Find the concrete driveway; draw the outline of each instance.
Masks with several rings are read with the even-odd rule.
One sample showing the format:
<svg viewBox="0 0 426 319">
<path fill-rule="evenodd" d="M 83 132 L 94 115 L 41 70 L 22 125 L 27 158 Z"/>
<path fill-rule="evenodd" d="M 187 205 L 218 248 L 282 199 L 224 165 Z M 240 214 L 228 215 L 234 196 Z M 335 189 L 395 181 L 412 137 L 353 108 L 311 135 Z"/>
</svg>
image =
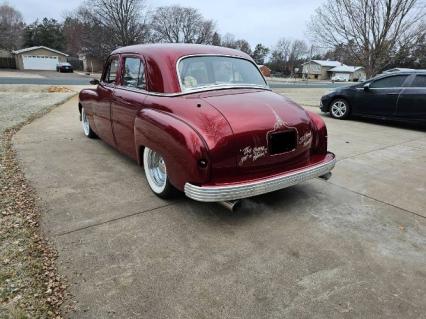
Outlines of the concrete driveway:
<svg viewBox="0 0 426 319">
<path fill-rule="evenodd" d="M 335 151 L 339 160 L 332 179 L 327 182 L 318 179 L 278 192 L 244 201 L 242 210 L 233 214 L 218 205 L 197 203 L 183 197 L 172 201 L 161 200 L 150 192 L 141 168 L 99 140 L 89 140 L 83 136 L 77 114 L 77 100 L 74 99 L 25 127 L 15 136 L 14 143 L 26 175 L 39 194 L 45 213 L 42 221 L 44 230 L 54 242 L 59 252 L 59 271 L 68 277 L 78 310 L 69 315 L 74 318 L 387 318 L 421 318 L 426 312 L 426 133 L 421 131 L 375 123 L 333 120 L 325 117 L 329 130 L 330 149 Z"/>
</svg>

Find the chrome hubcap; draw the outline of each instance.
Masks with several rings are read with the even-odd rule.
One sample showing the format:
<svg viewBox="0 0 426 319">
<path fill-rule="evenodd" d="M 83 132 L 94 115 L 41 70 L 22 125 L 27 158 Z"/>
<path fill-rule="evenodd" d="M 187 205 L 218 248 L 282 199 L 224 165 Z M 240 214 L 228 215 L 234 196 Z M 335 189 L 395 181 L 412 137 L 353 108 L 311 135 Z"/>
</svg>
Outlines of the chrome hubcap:
<svg viewBox="0 0 426 319">
<path fill-rule="evenodd" d="M 159 187 L 163 187 L 165 185 L 167 177 L 167 173 L 166 166 L 164 160 L 161 155 L 151 150 L 150 150 L 148 154 L 148 173 L 149 173 L 151 177 L 153 182 Z"/>
<path fill-rule="evenodd" d="M 342 101 L 336 101 L 332 106 L 331 110 L 332 114 L 336 117 L 340 117 L 344 116 L 347 110 L 347 108 L 346 104 Z"/>
<path fill-rule="evenodd" d="M 84 132 L 86 136 L 89 135 L 90 129 L 90 127 L 89 122 L 85 113 L 84 108 L 82 110 L 82 124 Z"/>
</svg>

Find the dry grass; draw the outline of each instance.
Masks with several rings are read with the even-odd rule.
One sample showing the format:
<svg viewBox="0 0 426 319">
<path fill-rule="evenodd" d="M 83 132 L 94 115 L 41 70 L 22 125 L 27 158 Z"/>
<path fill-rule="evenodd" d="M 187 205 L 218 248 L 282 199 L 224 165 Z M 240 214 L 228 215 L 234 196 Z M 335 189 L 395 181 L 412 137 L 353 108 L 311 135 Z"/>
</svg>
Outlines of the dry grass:
<svg viewBox="0 0 426 319">
<path fill-rule="evenodd" d="M 19 166 L 12 143 L 12 136 L 22 127 L 51 110 L 54 105 L 32 115 L 26 120 L 4 131 L 0 137 L 1 146 L 0 151 L 0 318 L 61 318 L 60 307 L 68 295 L 64 281 L 57 273 L 55 262 L 57 256 L 56 252 L 44 238 L 39 226 L 40 209 L 37 203 L 37 197 L 30 185 L 26 181 L 23 173 Z"/>
</svg>

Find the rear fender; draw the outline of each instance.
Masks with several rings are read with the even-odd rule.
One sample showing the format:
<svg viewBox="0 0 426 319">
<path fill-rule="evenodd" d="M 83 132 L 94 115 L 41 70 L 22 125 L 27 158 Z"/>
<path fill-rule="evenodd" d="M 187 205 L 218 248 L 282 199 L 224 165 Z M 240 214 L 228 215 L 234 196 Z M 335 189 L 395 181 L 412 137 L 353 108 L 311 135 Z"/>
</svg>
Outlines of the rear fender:
<svg viewBox="0 0 426 319">
<path fill-rule="evenodd" d="M 314 133 L 312 145 L 312 149 L 313 153 L 320 154 L 325 154 L 327 153 L 328 143 L 328 135 L 326 126 L 324 120 L 317 114 L 310 111 L 306 111 L 309 116 L 311 120 L 311 126 Z"/>
<path fill-rule="evenodd" d="M 80 91 L 79 96 L 79 102 L 78 106 L 79 112 L 79 118 L 81 122 L 81 111 L 83 107 L 84 107 L 86 115 L 89 120 L 90 125 L 93 130 L 96 131 L 96 127 L 94 121 L 94 112 L 93 103 L 97 103 L 95 102 L 100 99 L 99 98 L 98 93 L 93 89 L 84 89 Z"/>
<path fill-rule="evenodd" d="M 143 166 L 143 151 L 144 147 L 148 147 L 161 154 L 166 162 L 168 176 L 171 183 L 178 189 L 183 191 L 185 182 L 190 182 L 194 184 L 202 184 L 207 182 L 210 178 L 210 162 L 206 144 L 196 130 L 182 120 L 166 112 L 150 109 L 143 109 L 136 117 L 134 126 L 135 142 L 139 164 Z M 205 161 L 205 165 L 203 165 L 202 161 Z"/>
</svg>

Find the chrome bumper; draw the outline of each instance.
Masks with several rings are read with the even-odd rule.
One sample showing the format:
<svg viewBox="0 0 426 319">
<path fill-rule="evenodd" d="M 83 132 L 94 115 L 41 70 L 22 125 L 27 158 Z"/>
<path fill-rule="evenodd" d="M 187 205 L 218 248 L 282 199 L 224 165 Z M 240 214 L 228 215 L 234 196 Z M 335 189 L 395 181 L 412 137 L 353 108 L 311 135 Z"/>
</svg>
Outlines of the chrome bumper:
<svg viewBox="0 0 426 319">
<path fill-rule="evenodd" d="M 204 202 L 215 202 L 233 200 L 251 197 L 275 191 L 281 189 L 286 188 L 311 179 L 322 176 L 330 172 L 334 168 L 336 161 L 335 157 L 328 162 L 323 163 L 282 175 L 255 181 L 233 185 L 217 186 L 198 186 L 187 183 L 185 184 L 184 189 L 186 196 L 194 200 Z"/>
</svg>

